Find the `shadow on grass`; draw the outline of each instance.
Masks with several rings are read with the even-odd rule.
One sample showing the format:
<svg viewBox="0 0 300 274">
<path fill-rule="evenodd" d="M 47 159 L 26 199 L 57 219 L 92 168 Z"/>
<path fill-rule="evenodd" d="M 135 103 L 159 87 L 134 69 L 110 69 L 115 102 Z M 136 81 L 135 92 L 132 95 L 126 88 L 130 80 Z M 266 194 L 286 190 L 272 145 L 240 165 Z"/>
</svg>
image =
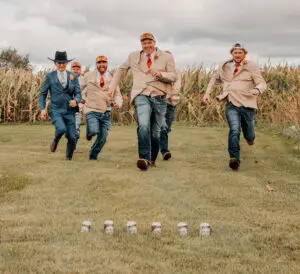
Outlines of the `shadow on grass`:
<svg viewBox="0 0 300 274">
<path fill-rule="evenodd" d="M 0 136 L 0 143 L 7 143 L 12 141 L 13 139 L 9 136 Z"/>
<path fill-rule="evenodd" d="M 4 175 L 0 175 L 0 198 L 3 197 L 10 192 L 15 191 L 19 191 L 25 188 L 30 182 L 30 180 L 28 176 L 20 174 L 8 174 Z"/>
</svg>

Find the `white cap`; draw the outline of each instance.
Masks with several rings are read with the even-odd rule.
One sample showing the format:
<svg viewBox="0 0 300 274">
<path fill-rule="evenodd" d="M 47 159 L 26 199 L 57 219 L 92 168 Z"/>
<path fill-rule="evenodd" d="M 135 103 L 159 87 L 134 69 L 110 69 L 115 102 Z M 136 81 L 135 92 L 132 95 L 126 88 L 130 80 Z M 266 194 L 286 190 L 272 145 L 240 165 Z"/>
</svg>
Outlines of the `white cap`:
<svg viewBox="0 0 300 274">
<path fill-rule="evenodd" d="M 188 226 L 187 223 L 183 222 L 179 222 L 181 223 L 178 223 L 177 227 L 187 227 Z"/>
<path fill-rule="evenodd" d="M 160 227 L 161 225 L 161 223 L 159 222 L 154 222 L 153 221 L 152 226 L 156 227 Z"/>
<path fill-rule="evenodd" d="M 236 49 L 240 49 L 245 51 L 246 53 L 247 51 L 245 47 L 244 44 L 243 44 L 239 42 L 235 42 L 232 47 L 230 51 L 231 52 Z"/>
</svg>

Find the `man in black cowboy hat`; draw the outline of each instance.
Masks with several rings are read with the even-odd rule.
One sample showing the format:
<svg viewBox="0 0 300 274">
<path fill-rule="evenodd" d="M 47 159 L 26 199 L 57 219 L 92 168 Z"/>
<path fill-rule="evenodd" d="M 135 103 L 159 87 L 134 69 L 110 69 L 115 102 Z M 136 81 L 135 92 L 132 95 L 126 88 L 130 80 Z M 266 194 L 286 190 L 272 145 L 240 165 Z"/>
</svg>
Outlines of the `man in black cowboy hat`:
<svg viewBox="0 0 300 274">
<path fill-rule="evenodd" d="M 50 146 L 51 152 L 55 152 L 60 139 L 65 133 L 68 140 L 67 144 L 66 157 L 67 160 L 71 160 L 72 158 L 76 142 L 75 112 L 78 111 L 78 104 L 81 100 L 81 92 L 77 75 L 66 70 L 67 63 L 71 61 L 67 59 L 67 53 L 57 51 L 55 54 L 55 59 L 47 58 L 54 62 L 57 69 L 54 71 L 47 74 L 46 75 L 40 94 L 39 101 L 39 105 L 41 112 L 41 119 L 46 120 L 47 113 L 46 102 L 48 91 L 50 91 L 50 101 L 49 114 L 51 119 L 51 123 L 55 126 L 55 136 Z"/>
</svg>

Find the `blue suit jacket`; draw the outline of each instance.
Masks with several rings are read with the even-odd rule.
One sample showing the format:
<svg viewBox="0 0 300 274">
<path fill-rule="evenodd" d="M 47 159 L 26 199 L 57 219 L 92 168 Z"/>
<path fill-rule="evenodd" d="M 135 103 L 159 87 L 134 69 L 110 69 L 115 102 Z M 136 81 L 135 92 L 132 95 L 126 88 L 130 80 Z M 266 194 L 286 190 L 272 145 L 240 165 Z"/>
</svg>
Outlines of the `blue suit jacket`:
<svg viewBox="0 0 300 274">
<path fill-rule="evenodd" d="M 67 71 L 67 84 L 65 88 L 61 84 L 57 75 L 57 70 L 46 74 L 44 82 L 40 93 L 39 100 L 39 106 L 40 110 L 45 109 L 46 105 L 46 99 L 49 90 L 50 92 L 50 106 L 49 110 L 50 114 L 54 112 L 63 114 L 68 113 L 74 113 L 78 111 L 78 107 L 73 108 L 69 106 L 69 100 L 76 100 L 77 104 L 81 101 L 82 97 L 81 96 L 81 91 L 77 75 Z M 70 75 L 73 75 L 73 80 L 70 80 Z"/>
</svg>

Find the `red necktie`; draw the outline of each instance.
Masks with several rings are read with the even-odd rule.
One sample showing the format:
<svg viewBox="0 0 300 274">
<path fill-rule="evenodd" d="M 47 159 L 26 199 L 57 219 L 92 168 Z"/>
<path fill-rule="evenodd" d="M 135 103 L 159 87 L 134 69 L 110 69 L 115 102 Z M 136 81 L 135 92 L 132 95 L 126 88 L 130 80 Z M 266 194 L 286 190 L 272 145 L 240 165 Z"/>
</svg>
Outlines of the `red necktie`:
<svg viewBox="0 0 300 274">
<path fill-rule="evenodd" d="M 148 68 L 150 68 L 152 64 L 151 57 L 151 55 L 149 54 L 147 54 L 148 59 L 147 60 L 147 64 Z"/>
<path fill-rule="evenodd" d="M 104 85 L 104 78 L 103 74 L 100 74 L 100 87 L 102 88 Z"/>
<path fill-rule="evenodd" d="M 235 68 L 233 74 L 234 77 L 237 73 L 240 65 L 240 63 L 235 63 Z"/>
</svg>

